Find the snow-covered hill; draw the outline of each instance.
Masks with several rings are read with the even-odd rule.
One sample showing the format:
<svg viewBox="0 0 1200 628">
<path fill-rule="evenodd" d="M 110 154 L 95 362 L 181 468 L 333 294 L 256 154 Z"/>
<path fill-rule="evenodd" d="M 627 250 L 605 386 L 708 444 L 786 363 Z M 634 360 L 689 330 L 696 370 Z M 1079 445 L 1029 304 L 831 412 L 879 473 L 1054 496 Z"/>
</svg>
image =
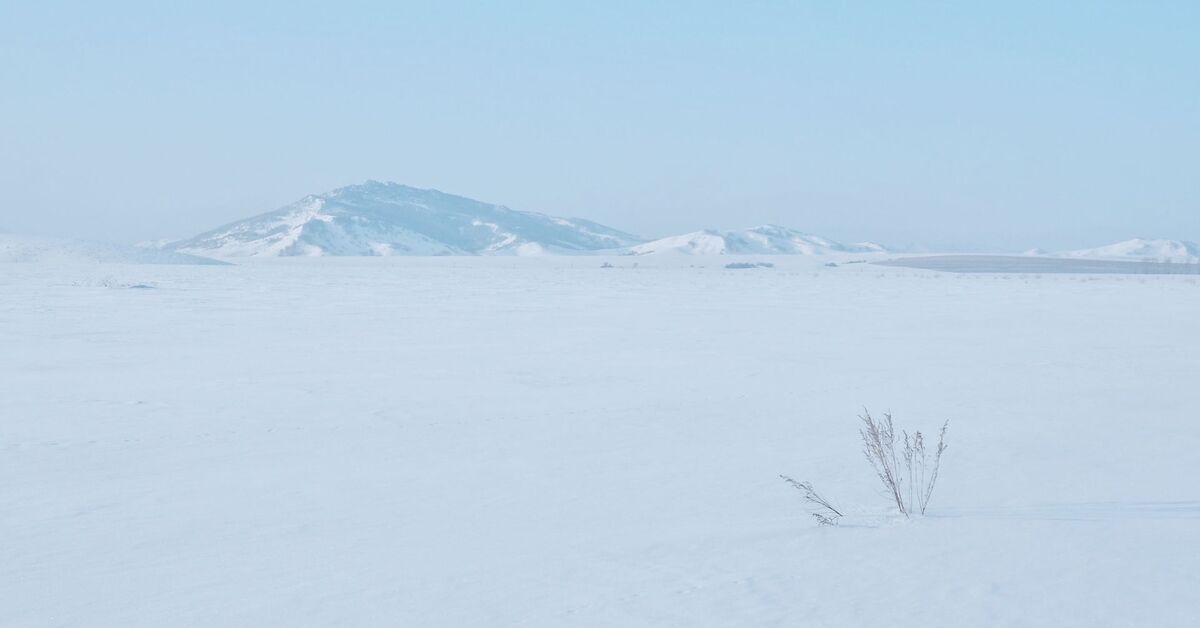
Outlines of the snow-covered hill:
<svg viewBox="0 0 1200 628">
<path fill-rule="evenodd" d="M 222 263 L 215 260 L 168 251 L 113 244 L 66 239 L 4 234 L 0 233 L 0 263 L 29 262 L 84 263 L 167 264 L 218 264 Z"/>
<path fill-rule="evenodd" d="M 756 254 L 804 255 L 818 255 L 836 253 L 858 253 L 885 252 L 884 247 L 871 243 L 852 244 L 848 245 L 776 225 L 766 225 L 737 231 L 719 231 L 707 230 L 659 239 L 630 247 L 629 252 L 639 255 L 669 253 L 695 255 Z"/>
<path fill-rule="evenodd" d="M 221 258 L 255 256 L 506 255 L 533 255 L 545 253 L 571 253 L 624 247 L 641 241 L 638 237 L 585 220 L 561 218 L 511 209 L 437 191 L 373 181 L 310 196 L 285 207 L 215 229 L 191 239 L 167 245 L 169 249 L 191 254 Z"/>
<path fill-rule="evenodd" d="M 1144 259 L 1161 261 L 1190 262 L 1200 260 L 1200 246 L 1193 242 L 1177 240 L 1157 239 L 1142 239 L 1138 238 L 1094 248 L 1069 251 L 1058 253 L 1057 257 L 1136 260 Z"/>
</svg>

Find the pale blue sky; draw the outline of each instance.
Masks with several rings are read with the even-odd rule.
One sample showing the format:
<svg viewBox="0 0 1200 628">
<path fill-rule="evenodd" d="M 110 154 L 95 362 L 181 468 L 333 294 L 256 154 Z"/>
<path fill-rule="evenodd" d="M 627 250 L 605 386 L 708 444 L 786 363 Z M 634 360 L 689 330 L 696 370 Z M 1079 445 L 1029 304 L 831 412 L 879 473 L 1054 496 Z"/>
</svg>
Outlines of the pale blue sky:
<svg viewBox="0 0 1200 628">
<path fill-rule="evenodd" d="M 655 237 L 704 227 L 731 228 L 774 222 L 840 239 L 981 249 L 1067 248 L 1138 236 L 1200 239 L 1200 2 L 965 2 L 905 1 L 284 3 L 26 2 L 0 1 L 0 230 L 122 240 L 185 236 L 328 189 L 372 178 L 435 188 L 527 210 L 584 217 Z"/>
</svg>

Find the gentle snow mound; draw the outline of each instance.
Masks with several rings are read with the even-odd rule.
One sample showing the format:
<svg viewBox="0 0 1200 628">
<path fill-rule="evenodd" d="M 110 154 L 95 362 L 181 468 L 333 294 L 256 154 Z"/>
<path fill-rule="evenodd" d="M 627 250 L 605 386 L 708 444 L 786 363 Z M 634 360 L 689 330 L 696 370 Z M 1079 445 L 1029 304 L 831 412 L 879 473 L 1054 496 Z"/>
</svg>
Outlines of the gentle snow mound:
<svg viewBox="0 0 1200 628">
<path fill-rule="evenodd" d="M 837 253 L 861 253 L 884 252 L 885 248 L 875 243 L 844 244 L 818 236 L 775 225 L 765 225 L 737 231 L 719 231 L 707 230 L 669 237 L 633 246 L 629 250 L 632 254 L 639 255 L 670 253 L 692 255 L 761 254 L 772 255 L 821 255 Z"/>
<path fill-rule="evenodd" d="M 1137 238 L 1099 247 L 1062 252 L 1055 255 L 1059 257 L 1130 260 L 1148 260 L 1182 262 L 1192 262 L 1200 260 L 1200 246 L 1193 242 L 1178 240 Z"/>
</svg>

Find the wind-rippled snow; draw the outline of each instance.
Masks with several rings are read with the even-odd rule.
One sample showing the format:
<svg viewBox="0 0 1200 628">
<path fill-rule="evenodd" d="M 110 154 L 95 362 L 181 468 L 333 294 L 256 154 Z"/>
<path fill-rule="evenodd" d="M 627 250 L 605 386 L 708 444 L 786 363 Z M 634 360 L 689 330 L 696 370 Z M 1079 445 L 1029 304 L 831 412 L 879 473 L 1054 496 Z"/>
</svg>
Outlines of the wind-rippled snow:
<svg viewBox="0 0 1200 628">
<path fill-rule="evenodd" d="M 9 626 L 960 626 L 1186 626 L 1194 621 L 1200 570 L 1200 499 L 1193 476 L 1200 463 L 1195 381 L 1200 380 L 1200 286 L 1194 276 L 961 275 L 785 258 L 752 273 L 686 258 L 612 258 L 512 258 L 283 259 L 223 267 L 8 265 L 0 274 L 0 625 Z M 890 514 L 858 449 L 856 414 L 864 406 L 893 412 L 900 427 L 932 430 L 950 418 L 949 447 L 927 519 L 903 521 Z M 815 527 L 779 472 L 809 481 L 850 514 L 841 528 Z"/>
</svg>

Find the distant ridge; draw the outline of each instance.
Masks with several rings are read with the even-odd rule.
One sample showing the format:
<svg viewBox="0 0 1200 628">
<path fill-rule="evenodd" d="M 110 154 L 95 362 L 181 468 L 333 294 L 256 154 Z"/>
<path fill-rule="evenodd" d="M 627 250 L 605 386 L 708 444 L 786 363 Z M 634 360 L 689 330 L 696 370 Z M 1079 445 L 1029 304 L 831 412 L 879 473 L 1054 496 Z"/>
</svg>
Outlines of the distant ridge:
<svg viewBox="0 0 1200 628">
<path fill-rule="evenodd" d="M 1084 258 L 1072 258 L 1024 255 L 1020 256 L 984 255 L 937 255 L 906 257 L 873 262 L 878 265 L 914 268 L 938 271 L 966 273 L 1038 273 L 1091 274 L 1115 274 L 1200 275 L 1200 264 L 1187 264 L 1147 259 L 1127 259 L 1123 260 Z"/>
<path fill-rule="evenodd" d="M 775 255 L 808 255 L 885 252 L 883 247 L 874 243 L 845 244 L 784 227 L 768 225 L 736 231 L 700 231 L 651 241 L 592 221 L 520 211 L 434 190 L 416 188 L 390 182 L 371 181 L 305 197 L 287 206 L 225 225 L 185 240 L 161 244 L 161 249 L 220 259 L 251 257 L 319 256 L 623 254 L 642 255 L 669 253 L 700 255 L 766 254 Z"/>
<path fill-rule="evenodd" d="M 885 248 L 875 243 L 844 244 L 818 236 L 775 225 L 765 225 L 737 231 L 719 231 L 707 230 L 663 238 L 630 247 L 630 253 L 637 255 L 661 254 L 668 253 L 692 255 L 722 255 L 745 254 L 768 255 L 822 255 L 836 253 L 871 253 L 886 252 Z"/>
<path fill-rule="evenodd" d="M 15 235 L 0 233 L 0 263 L 38 263 L 49 262 L 72 263 L 171 264 L 199 264 L 203 265 L 222 264 L 220 261 L 169 251 L 106 243 L 67 239 Z"/>
<path fill-rule="evenodd" d="M 300 256 L 477 255 L 519 255 L 568 254 L 621 248 L 643 241 L 636 236 L 586 220 L 562 218 L 515 210 L 433 190 L 416 188 L 389 182 L 368 181 L 322 194 L 308 196 L 290 205 L 209 231 L 187 240 L 167 244 L 165 248 L 184 253 L 218 258 Z"/>
<path fill-rule="evenodd" d="M 1057 257 L 1096 259 L 1127 260 L 1145 260 L 1183 262 L 1191 262 L 1200 260 L 1200 245 L 1190 241 L 1159 239 L 1143 239 L 1137 238 L 1099 247 L 1061 252 L 1053 255 Z"/>
</svg>

